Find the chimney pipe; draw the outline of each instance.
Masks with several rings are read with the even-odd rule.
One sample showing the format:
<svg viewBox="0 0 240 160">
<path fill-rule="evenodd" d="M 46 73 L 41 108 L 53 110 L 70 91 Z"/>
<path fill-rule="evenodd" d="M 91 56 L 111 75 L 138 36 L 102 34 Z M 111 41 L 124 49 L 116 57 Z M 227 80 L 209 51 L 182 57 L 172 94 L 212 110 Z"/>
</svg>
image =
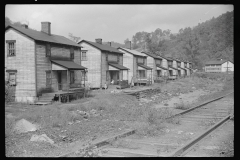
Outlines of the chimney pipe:
<svg viewBox="0 0 240 160">
<path fill-rule="evenodd" d="M 23 27 L 27 29 L 28 27 L 28 25 L 26 24 L 22 24 L 22 28 Z"/>
<path fill-rule="evenodd" d="M 131 41 L 128 41 L 129 45 L 129 49 L 131 50 Z"/>
<path fill-rule="evenodd" d="M 41 22 L 41 31 L 49 35 L 51 35 L 51 23 L 49 22 Z"/>
<path fill-rule="evenodd" d="M 97 38 L 96 40 L 95 38 L 96 43 L 102 44 L 102 39 L 101 38 Z"/>
</svg>

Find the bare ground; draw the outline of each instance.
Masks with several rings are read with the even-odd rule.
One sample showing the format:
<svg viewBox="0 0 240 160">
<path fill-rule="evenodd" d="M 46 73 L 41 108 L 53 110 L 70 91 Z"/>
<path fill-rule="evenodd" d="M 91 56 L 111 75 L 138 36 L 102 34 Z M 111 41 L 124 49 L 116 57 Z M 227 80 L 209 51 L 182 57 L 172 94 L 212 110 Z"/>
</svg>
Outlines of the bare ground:
<svg viewBox="0 0 240 160">
<path fill-rule="evenodd" d="M 57 156 L 75 149 L 92 140 L 110 136 L 125 130 L 142 126 L 147 123 L 145 112 L 150 112 L 145 108 L 150 108 L 147 106 L 158 106 L 157 108 L 163 104 L 169 104 L 165 107 L 170 108 L 172 113 L 180 112 L 181 110 L 174 108 L 174 105 L 182 102 L 191 105 L 192 103 L 201 101 L 205 99 L 209 98 L 209 94 L 220 92 L 224 89 L 224 83 L 220 81 L 198 78 L 187 78 L 165 84 L 155 84 L 150 87 L 155 88 L 161 88 L 161 93 L 156 97 L 147 102 L 140 102 L 133 96 L 122 94 L 121 91 L 113 89 L 92 91 L 91 97 L 74 101 L 66 104 L 56 104 L 45 106 L 37 106 L 14 103 L 6 104 L 5 109 L 5 130 L 6 156 L 11 157 L 35 157 L 46 156 L 50 157 Z M 18 119 L 21 119 L 24 118 L 33 123 L 40 124 L 42 129 L 32 132 L 17 134 L 11 130 Z M 42 134 L 44 133 L 54 141 L 54 145 L 43 142 L 33 142 L 29 141 L 33 134 Z M 79 113 L 84 111 L 88 114 L 87 116 Z M 95 110 L 93 115 L 92 110 Z"/>
</svg>

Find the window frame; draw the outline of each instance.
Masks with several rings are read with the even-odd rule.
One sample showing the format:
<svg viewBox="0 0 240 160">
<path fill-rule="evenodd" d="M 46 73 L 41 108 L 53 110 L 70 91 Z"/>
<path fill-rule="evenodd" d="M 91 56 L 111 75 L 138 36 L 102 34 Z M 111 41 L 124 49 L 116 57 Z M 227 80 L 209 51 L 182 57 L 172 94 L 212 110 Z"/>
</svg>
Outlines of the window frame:
<svg viewBox="0 0 240 160">
<path fill-rule="evenodd" d="M 120 62 L 120 56 L 121 55 L 117 54 L 117 62 Z"/>
<path fill-rule="evenodd" d="M 46 45 L 46 57 L 51 57 L 51 46 L 48 42 Z"/>
<path fill-rule="evenodd" d="M 7 57 L 12 57 L 16 56 L 16 40 L 6 40 L 7 46 Z M 14 44 L 11 46 L 14 46 L 10 48 L 10 44 Z M 10 55 L 10 52 L 12 52 L 14 53 Z"/>
<path fill-rule="evenodd" d="M 74 48 L 72 46 L 70 49 L 70 59 L 74 59 Z"/>
<path fill-rule="evenodd" d="M 106 53 L 106 61 L 108 61 L 108 53 Z"/>
<path fill-rule="evenodd" d="M 75 82 L 75 72 L 72 70 L 69 71 L 70 75 L 69 73 L 70 79 L 70 84 L 74 84 Z"/>
<path fill-rule="evenodd" d="M 81 61 L 87 61 L 87 51 L 81 51 Z M 83 56 L 83 52 L 85 55 L 86 56 Z M 83 59 L 83 57 L 84 57 L 84 58 Z"/>
<path fill-rule="evenodd" d="M 88 81 L 87 72 L 83 71 L 81 71 L 82 75 L 82 79 L 81 77 L 82 80 L 80 81 Z M 85 72 L 85 73 L 84 74 L 84 72 Z"/>
<path fill-rule="evenodd" d="M 17 78 L 17 72 L 8 72 L 8 80 L 10 85 L 12 86 L 16 86 L 17 82 L 16 80 Z M 14 84 L 11 84 L 10 78 L 10 74 L 11 76 L 13 74 L 15 78 L 14 81 L 15 79 Z"/>
</svg>

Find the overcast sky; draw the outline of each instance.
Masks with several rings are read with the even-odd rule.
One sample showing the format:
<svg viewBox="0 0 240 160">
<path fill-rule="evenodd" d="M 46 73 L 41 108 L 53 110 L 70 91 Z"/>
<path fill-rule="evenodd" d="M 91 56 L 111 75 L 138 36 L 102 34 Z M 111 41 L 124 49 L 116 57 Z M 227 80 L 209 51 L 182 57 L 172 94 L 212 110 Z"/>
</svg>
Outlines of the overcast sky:
<svg viewBox="0 0 240 160">
<path fill-rule="evenodd" d="M 180 28 L 197 26 L 198 22 L 203 22 L 212 18 L 212 17 L 216 17 L 228 11 L 233 11 L 233 5 L 6 5 L 5 16 L 15 22 L 20 21 L 20 22 L 29 21 L 29 27 L 41 31 L 41 22 L 46 21 L 51 22 L 51 33 L 68 37 L 69 32 L 70 33 L 83 39 L 91 41 L 95 41 L 95 38 L 102 38 L 104 42 L 111 41 L 123 43 L 126 38 L 132 39 L 132 36 L 137 32 L 142 31 L 151 32 L 159 28 L 163 30 L 170 29 L 172 33 L 177 33 Z"/>
</svg>

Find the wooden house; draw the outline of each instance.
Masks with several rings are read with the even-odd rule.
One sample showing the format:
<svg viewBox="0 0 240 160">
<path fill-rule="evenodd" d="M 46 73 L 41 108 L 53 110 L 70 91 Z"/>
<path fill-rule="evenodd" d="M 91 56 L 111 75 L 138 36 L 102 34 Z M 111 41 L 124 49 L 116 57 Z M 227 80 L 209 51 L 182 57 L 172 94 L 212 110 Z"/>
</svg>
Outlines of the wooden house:
<svg viewBox="0 0 240 160">
<path fill-rule="evenodd" d="M 178 76 L 181 77 L 185 77 L 186 76 L 185 71 L 186 73 L 186 69 L 184 67 L 184 63 L 178 59 L 175 58 L 176 62 L 177 62 Z"/>
<path fill-rule="evenodd" d="M 112 81 L 113 84 L 117 84 L 122 80 L 126 80 L 128 79 L 122 75 L 124 74 L 128 75 L 128 68 L 124 67 L 123 62 L 123 53 L 114 48 L 109 45 L 106 45 L 102 44 L 102 39 L 99 38 L 94 42 L 83 40 L 77 43 L 83 47 L 83 49 L 81 53 L 81 63 L 84 67 L 88 68 L 88 71 L 86 77 L 86 82 L 89 84 L 90 88 L 101 88 L 105 86 L 105 84 L 107 85 L 111 84 Z"/>
<path fill-rule="evenodd" d="M 120 47 L 117 49 L 123 53 L 124 53 L 123 58 L 123 65 L 129 68 L 129 74 L 124 74 L 123 77 L 127 79 L 132 84 L 139 84 L 143 83 L 144 84 L 148 84 L 152 79 L 152 68 L 148 66 L 147 65 L 147 56 L 144 54 L 140 52 L 133 50 L 125 48 Z M 146 71 L 150 71 L 150 73 L 148 72 Z"/>
<path fill-rule="evenodd" d="M 140 53 L 146 54 L 147 56 L 147 67 L 148 65 L 151 69 L 152 67 L 152 82 L 153 84 L 155 80 L 156 81 L 161 80 L 161 79 L 163 76 L 167 76 L 168 75 L 167 71 L 168 72 L 167 60 L 164 58 L 153 54 L 148 52 L 143 51 Z M 148 71 L 148 76 L 150 76 L 151 73 L 149 73 L 151 71 Z"/>
<path fill-rule="evenodd" d="M 20 27 L 10 25 L 5 28 L 5 68 L 6 66 L 5 80 L 9 80 L 11 85 L 15 85 L 15 100 L 19 102 L 35 102 L 42 93 L 51 90 L 51 92 L 57 92 L 75 86 L 81 87 L 84 82 L 82 80 L 82 72 L 85 72 L 85 67 L 81 66 L 80 52 L 82 48 L 78 44 L 62 36 L 56 35 L 51 33 L 51 22 L 41 22 L 41 31 L 29 29 L 27 25 Z"/>
<path fill-rule="evenodd" d="M 186 70 L 184 61 L 181 61 L 180 67 L 183 71 L 182 70 L 182 74 L 184 77 L 187 76 L 187 68 Z"/>
<path fill-rule="evenodd" d="M 186 60 L 187 67 L 186 67 L 189 71 L 189 75 L 191 75 L 193 73 L 192 64 L 191 62 L 187 61 Z"/>
<path fill-rule="evenodd" d="M 169 79 L 176 79 L 178 75 L 178 71 L 177 64 L 176 60 L 173 59 L 169 57 L 167 57 L 168 63 L 169 75 Z"/>
<path fill-rule="evenodd" d="M 228 71 L 233 72 L 234 70 L 234 66 L 233 62 L 227 60 L 223 60 L 221 59 L 219 60 L 209 61 L 205 63 L 205 72 L 214 72 L 212 73 L 219 72 L 230 72 Z"/>
<path fill-rule="evenodd" d="M 189 76 L 190 76 L 190 69 L 188 67 L 188 62 L 184 61 L 184 67 L 186 70 L 186 75 Z"/>
</svg>

